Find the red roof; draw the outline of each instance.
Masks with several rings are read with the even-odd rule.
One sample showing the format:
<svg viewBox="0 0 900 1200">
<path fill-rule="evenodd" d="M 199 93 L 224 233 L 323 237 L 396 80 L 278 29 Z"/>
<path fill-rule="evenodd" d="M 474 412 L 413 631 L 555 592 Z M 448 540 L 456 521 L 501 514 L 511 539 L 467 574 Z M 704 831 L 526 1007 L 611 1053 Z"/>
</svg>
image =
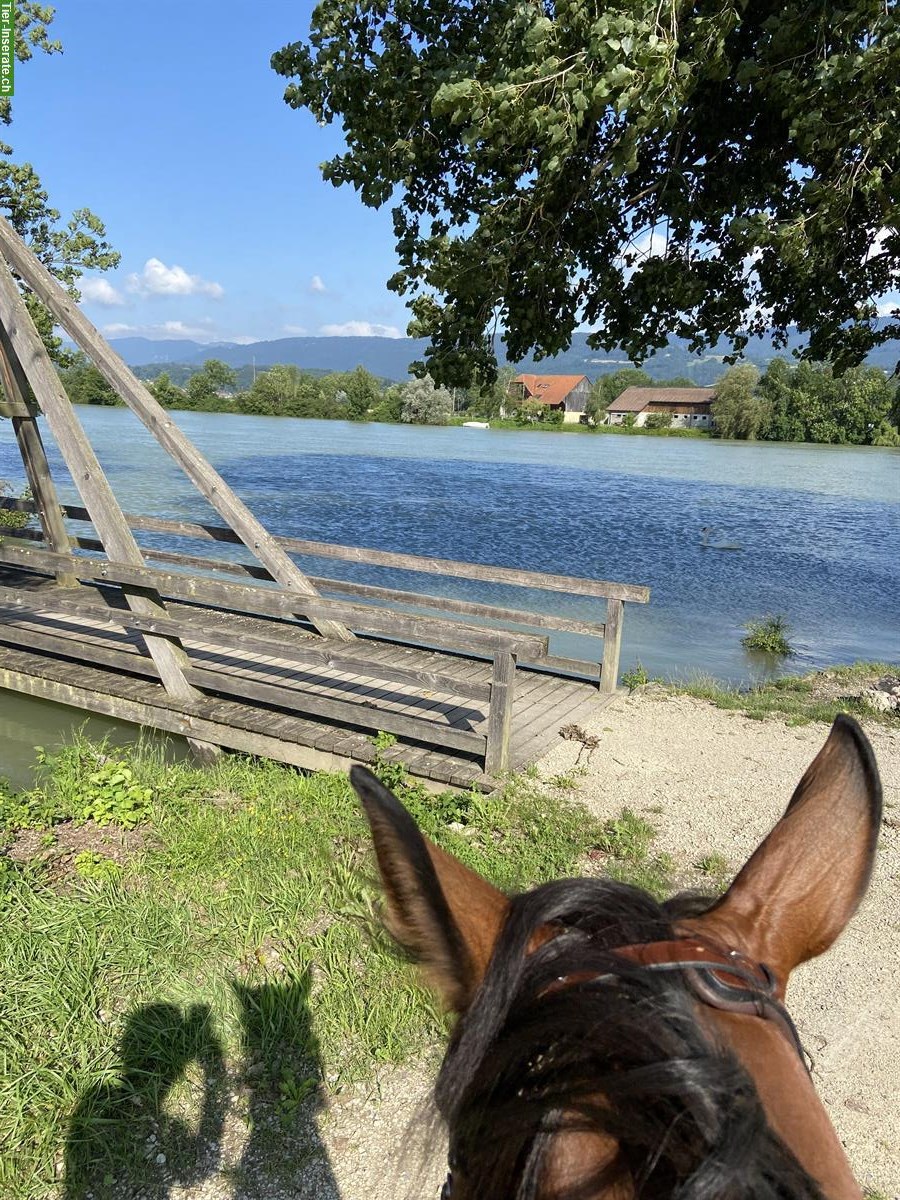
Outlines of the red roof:
<svg viewBox="0 0 900 1200">
<path fill-rule="evenodd" d="M 715 399 L 716 393 L 714 388 L 643 387 L 632 386 L 625 389 L 608 407 L 607 412 L 642 412 L 650 403 L 661 404 L 709 404 Z"/>
<path fill-rule="evenodd" d="M 572 390 L 581 382 L 587 380 L 586 375 L 554 375 L 520 374 L 511 382 L 524 385 L 528 398 L 553 406 L 563 403 Z"/>
</svg>

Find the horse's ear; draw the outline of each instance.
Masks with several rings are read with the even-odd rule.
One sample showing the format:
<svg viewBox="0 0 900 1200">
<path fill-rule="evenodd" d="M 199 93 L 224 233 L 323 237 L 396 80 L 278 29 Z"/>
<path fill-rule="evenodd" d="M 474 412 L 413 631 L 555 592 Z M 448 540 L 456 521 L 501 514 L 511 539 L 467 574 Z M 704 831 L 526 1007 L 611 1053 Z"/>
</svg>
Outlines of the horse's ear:
<svg viewBox="0 0 900 1200">
<path fill-rule="evenodd" d="M 784 815 L 748 861 L 720 902 L 705 916 L 689 924 L 729 938 L 754 959 L 769 964 L 783 987 L 792 968 L 826 950 L 843 930 L 865 894 L 872 869 L 881 816 L 881 787 L 872 750 L 860 727 L 852 718 L 842 715 L 836 718 L 826 743 L 800 781 Z"/>
<path fill-rule="evenodd" d="M 468 1007 L 482 979 L 509 904 L 505 896 L 470 869 L 425 838 L 406 809 L 368 769 L 354 765 L 349 775 L 368 818 L 386 899 L 386 923 L 390 932 L 420 963 L 428 982 L 437 990 L 449 1008 L 461 1013 Z"/>
</svg>

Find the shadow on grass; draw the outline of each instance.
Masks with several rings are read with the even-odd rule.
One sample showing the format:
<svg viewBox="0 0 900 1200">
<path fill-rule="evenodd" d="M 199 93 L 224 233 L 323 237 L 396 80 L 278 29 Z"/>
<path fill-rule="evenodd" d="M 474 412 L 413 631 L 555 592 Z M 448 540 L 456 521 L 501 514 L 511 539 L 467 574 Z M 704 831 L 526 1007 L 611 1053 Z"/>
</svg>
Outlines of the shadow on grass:
<svg viewBox="0 0 900 1200">
<path fill-rule="evenodd" d="M 221 1179 L 234 1200 L 261 1200 L 288 1187 L 296 1195 L 339 1200 L 339 1191 L 314 1119 L 322 1104 L 320 1060 L 309 1016 L 309 974 L 297 981 L 252 987 L 236 981 L 231 984 L 239 1003 L 242 1026 L 243 1067 L 229 1073 L 208 1005 L 180 1006 L 162 1003 L 141 1006 L 128 1016 L 119 1047 L 120 1065 L 114 1078 L 94 1085 L 81 1098 L 71 1118 L 66 1146 L 64 1200 L 169 1200 L 175 1187 L 196 1186 L 210 1179 Z"/>
</svg>

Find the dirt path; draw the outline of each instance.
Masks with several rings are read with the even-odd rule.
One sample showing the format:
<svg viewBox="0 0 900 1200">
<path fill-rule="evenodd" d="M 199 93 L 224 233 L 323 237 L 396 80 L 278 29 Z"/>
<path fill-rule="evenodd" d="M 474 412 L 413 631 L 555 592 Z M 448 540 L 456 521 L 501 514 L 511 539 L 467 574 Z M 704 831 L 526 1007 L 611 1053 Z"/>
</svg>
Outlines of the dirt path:
<svg viewBox="0 0 900 1200">
<path fill-rule="evenodd" d="M 600 744 L 583 774 L 576 774 L 574 796 L 599 816 L 617 816 L 625 805 L 646 816 L 658 831 L 657 848 L 669 852 L 682 872 L 689 873 L 700 856 L 715 852 L 736 869 L 783 810 L 798 780 L 824 741 L 827 730 L 822 724 L 790 728 L 776 721 L 756 722 L 689 698 L 647 695 L 617 698 L 586 731 L 599 735 Z M 885 784 L 886 814 L 879 859 L 869 897 L 844 937 L 830 953 L 796 973 L 789 999 L 793 1015 L 815 1059 L 815 1081 L 863 1186 L 893 1200 L 900 1200 L 900 857 L 900 734 L 873 724 L 870 733 Z M 299 1182 L 279 1183 L 265 1166 L 236 1184 L 226 1168 L 238 1160 L 247 1131 L 230 1119 L 222 1171 L 202 1185 L 171 1188 L 171 1200 L 395 1200 L 436 1198 L 445 1173 L 445 1152 L 440 1135 L 415 1124 L 433 1077 L 434 1065 L 415 1070 L 383 1072 L 376 1084 L 339 1095 L 310 1131 L 316 1149 Z M 538 765 L 544 780 L 571 773 L 579 745 L 563 739 Z M 422 1166 L 422 1144 L 432 1147 L 431 1162 Z"/>
</svg>

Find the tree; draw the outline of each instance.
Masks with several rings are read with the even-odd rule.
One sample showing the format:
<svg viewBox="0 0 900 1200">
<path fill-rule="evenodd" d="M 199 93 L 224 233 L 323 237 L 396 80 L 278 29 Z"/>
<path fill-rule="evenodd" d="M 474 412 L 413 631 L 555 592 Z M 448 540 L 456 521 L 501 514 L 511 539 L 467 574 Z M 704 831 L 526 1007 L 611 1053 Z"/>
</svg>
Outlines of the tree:
<svg viewBox="0 0 900 1200">
<path fill-rule="evenodd" d="M 186 397 L 184 391 L 172 383 L 170 376 L 167 372 L 161 372 L 156 379 L 147 383 L 148 389 L 157 401 L 165 408 L 180 408 L 185 407 Z"/>
<path fill-rule="evenodd" d="M 401 419 L 404 423 L 417 423 L 433 425 L 445 425 L 452 414 L 453 404 L 451 393 L 445 389 L 437 387 L 431 377 L 427 375 L 422 378 L 411 380 L 403 386 L 403 399 Z"/>
<path fill-rule="evenodd" d="M 17 164 L 12 161 L 13 148 L 0 140 L 0 210 L 45 266 L 63 282 L 74 299 L 78 300 L 77 280 L 86 269 L 105 270 L 117 266 L 120 257 L 107 242 L 104 224 L 87 207 L 76 210 L 68 221 L 63 224 L 59 210 L 53 208 L 36 172 L 30 163 Z M 36 48 L 50 55 L 62 51 L 61 43 L 50 40 L 48 29 L 55 13 L 51 7 L 25 0 L 20 0 L 15 9 L 16 34 L 15 53 L 18 62 L 28 62 Z M 53 318 L 31 292 L 25 289 L 24 299 L 45 345 L 58 363 L 67 365 L 72 357 L 64 351 L 61 339 L 55 335 Z M 13 117 L 10 97 L 1 97 L 0 102 L 0 124 L 9 126 Z"/>
<path fill-rule="evenodd" d="M 82 354 L 77 354 L 71 366 L 61 372 L 60 377 L 67 394 L 73 404 L 109 406 L 121 405 L 124 403 L 97 368 Z"/>
<path fill-rule="evenodd" d="M 464 385 L 495 370 L 493 329 L 502 328 L 509 359 L 519 361 L 534 348 L 551 355 L 567 347 L 577 326 L 589 325 L 593 347 L 622 347 L 638 362 L 674 334 L 699 350 L 724 336 L 740 350 L 750 335 L 771 327 L 782 340 L 792 325 L 808 336 L 809 357 L 853 366 L 875 345 L 900 334 L 900 312 L 876 324 L 876 299 L 889 290 L 900 266 L 900 158 L 894 79 L 900 78 L 900 34 L 894 0 L 811 6 L 799 0 L 695 5 L 569 2 L 555 5 L 459 0 L 408 0 L 402 5 L 355 0 L 323 0 L 315 10 L 308 41 L 289 44 L 273 56 L 273 68 L 289 80 L 284 100 L 325 124 L 340 121 L 348 147 L 322 167 L 326 180 L 355 188 L 370 208 L 392 203 L 400 267 L 389 286 L 412 299 L 412 332 L 429 337 L 427 368 L 445 384 Z"/>
<path fill-rule="evenodd" d="M 760 391 L 771 405 L 772 416 L 767 436 L 783 440 L 861 444 L 890 444 L 891 416 L 897 386 L 878 369 L 871 367 L 853 368 L 837 378 L 829 366 L 802 362 L 793 370 L 782 360 L 774 360 L 760 382 Z"/>
<path fill-rule="evenodd" d="M 235 371 L 221 360 L 211 359 L 205 361 L 203 365 L 203 373 L 211 386 L 216 393 L 231 392 L 236 388 L 237 379 Z"/>
<path fill-rule="evenodd" d="M 710 407 L 717 434 L 725 438 L 756 439 L 764 434 L 771 416 L 770 406 L 765 397 L 759 394 L 757 387 L 760 380 L 760 371 L 750 363 L 730 368 L 716 383 L 716 395 Z"/>
<path fill-rule="evenodd" d="M 368 420 L 369 411 L 380 399 L 382 390 L 376 378 L 362 366 L 358 366 L 351 372 L 342 373 L 341 385 L 346 397 L 347 418 L 351 420 Z"/>
</svg>

